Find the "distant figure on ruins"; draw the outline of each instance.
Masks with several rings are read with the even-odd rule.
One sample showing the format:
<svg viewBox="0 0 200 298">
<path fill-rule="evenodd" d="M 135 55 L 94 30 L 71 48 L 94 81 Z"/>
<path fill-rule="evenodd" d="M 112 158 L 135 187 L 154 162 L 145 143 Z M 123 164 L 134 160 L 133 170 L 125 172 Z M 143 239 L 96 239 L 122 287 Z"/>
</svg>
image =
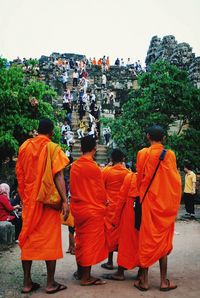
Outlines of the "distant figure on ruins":
<svg viewBox="0 0 200 298">
<path fill-rule="evenodd" d="M 115 62 L 116 67 L 117 66 L 120 66 L 120 61 L 118 57 Z"/>
<path fill-rule="evenodd" d="M 66 89 L 68 80 L 68 74 L 67 69 L 63 74 L 62 76 L 63 88 Z"/>
<path fill-rule="evenodd" d="M 72 76 L 73 78 L 73 87 L 77 87 L 78 83 L 78 81 L 79 75 L 77 69 L 75 69 Z"/>
<path fill-rule="evenodd" d="M 126 64 L 126 65 L 128 68 L 131 64 L 131 62 L 130 58 L 128 58 Z"/>
<path fill-rule="evenodd" d="M 121 64 L 120 62 L 121 67 L 124 67 L 125 65 L 123 58 L 121 58 Z"/>
<path fill-rule="evenodd" d="M 95 56 L 92 61 L 92 64 L 95 65 L 97 64 Z"/>
<path fill-rule="evenodd" d="M 70 125 L 69 125 L 67 120 L 64 120 L 64 122 L 61 128 L 61 133 L 62 135 L 64 131 L 70 131 L 71 129 Z"/>
<path fill-rule="evenodd" d="M 112 113 L 113 115 L 114 110 L 115 106 L 114 108 L 115 98 L 115 97 L 113 92 L 110 92 L 109 97 L 109 113 Z"/>
<path fill-rule="evenodd" d="M 99 58 L 98 63 L 98 65 L 101 69 L 102 67 L 102 58 Z"/>
<path fill-rule="evenodd" d="M 27 140 L 20 146 L 16 169 L 19 194 L 23 204 L 23 226 L 19 238 L 19 243 L 21 250 L 21 257 L 24 274 L 24 284 L 22 293 L 29 293 L 38 289 L 40 285 L 32 281 L 31 276 L 31 272 L 32 260 L 45 260 L 47 269 L 47 278 L 46 293 L 52 294 L 67 288 L 64 285 L 57 283 L 54 278 L 56 265 L 56 260 L 63 257 L 61 238 L 61 227 L 60 212 L 62 209 L 65 221 L 69 213 L 69 208 L 67 200 L 63 170 L 69 162 L 69 160 L 59 146 L 51 141 L 54 125 L 50 119 L 42 119 L 39 123 L 38 132 L 38 136 Z"/>
<path fill-rule="evenodd" d="M 106 88 L 107 78 L 105 74 L 102 74 L 102 88 L 106 89 L 104 88 Z"/>
<path fill-rule="evenodd" d="M 84 134 L 86 130 L 86 126 L 85 121 L 81 120 L 79 125 L 79 129 L 77 130 L 78 138 L 83 138 L 84 136 Z"/>
<path fill-rule="evenodd" d="M 109 71 L 110 69 L 110 62 L 109 57 L 107 57 L 106 62 L 106 71 Z"/>
</svg>

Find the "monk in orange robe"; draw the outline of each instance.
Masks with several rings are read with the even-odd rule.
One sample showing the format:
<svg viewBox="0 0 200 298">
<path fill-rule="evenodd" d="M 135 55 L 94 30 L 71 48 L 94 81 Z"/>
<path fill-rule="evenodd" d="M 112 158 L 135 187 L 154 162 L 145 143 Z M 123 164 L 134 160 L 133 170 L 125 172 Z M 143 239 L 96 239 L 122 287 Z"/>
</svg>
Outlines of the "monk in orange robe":
<svg viewBox="0 0 200 298">
<path fill-rule="evenodd" d="M 165 291 L 174 290 L 177 286 L 167 278 L 167 256 L 172 250 L 172 245 L 175 220 L 178 212 L 181 196 L 181 179 L 177 169 L 175 155 L 171 150 L 167 150 L 166 156 L 160 165 L 153 181 L 142 204 L 142 220 L 139 235 L 139 261 L 142 268 L 142 274 L 140 280 L 135 282 L 135 287 L 142 291 L 148 290 L 148 267 L 152 266 L 158 259 L 160 263 L 160 274 L 161 278 L 160 285 L 160 290 Z M 161 126 L 154 125 L 147 130 L 147 138 L 151 145 L 149 148 L 145 148 L 138 152 L 136 168 L 138 173 L 137 181 L 140 199 L 143 198 L 145 192 L 154 173 L 160 157 L 163 147 L 164 132 Z"/>
<path fill-rule="evenodd" d="M 130 172 L 124 179 L 124 181 L 119 193 L 119 197 L 114 216 L 112 218 L 112 226 L 119 229 L 118 252 L 118 256 L 117 261 L 118 265 L 118 269 L 116 273 L 103 275 L 106 279 L 115 280 L 121 280 L 119 281 L 125 280 L 124 271 L 128 269 L 132 269 L 139 265 L 138 252 L 138 243 L 139 235 L 138 231 L 134 228 L 135 215 L 133 207 L 135 199 L 138 195 L 136 177 L 135 173 Z"/>
<path fill-rule="evenodd" d="M 119 197 L 119 192 L 122 185 L 125 177 L 130 171 L 125 167 L 123 163 L 125 158 L 123 152 L 118 149 L 114 149 L 111 154 L 111 164 L 104 168 L 102 173 L 103 175 L 103 179 L 106 190 L 109 203 L 107 207 L 106 216 L 106 223 L 108 230 L 107 232 L 108 234 L 109 254 L 107 263 L 104 263 L 100 266 L 106 269 L 111 270 L 113 269 L 113 251 L 117 250 L 118 244 L 119 233 L 119 229 L 117 228 L 113 230 L 112 228 L 111 221 L 112 217 L 114 216 Z"/>
<path fill-rule="evenodd" d="M 106 62 L 106 70 L 109 71 L 110 69 L 110 61 L 109 57 L 107 57 Z"/>
<path fill-rule="evenodd" d="M 101 170 L 93 159 L 96 151 L 96 140 L 91 136 L 87 136 L 81 139 L 81 148 L 83 155 L 71 165 L 70 180 L 70 186 L 71 200 L 70 205 L 72 213 L 74 217 L 75 225 L 75 252 L 78 269 L 77 273 L 78 279 L 81 279 L 81 285 L 85 286 L 90 285 L 100 285 L 105 284 L 105 281 L 91 276 L 91 266 L 100 262 L 106 258 L 108 254 L 108 250 L 106 242 L 106 238 L 104 218 L 106 213 L 106 205 L 107 201 L 105 188 L 103 182 Z"/>
<path fill-rule="evenodd" d="M 53 122 L 48 119 L 42 119 L 39 124 L 38 132 L 38 136 L 28 140 L 23 143 L 20 148 L 16 168 L 16 173 L 18 181 L 18 191 L 23 204 L 23 215 L 22 213 L 23 223 L 22 230 L 19 237 L 19 243 L 21 250 L 21 257 L 24 274 L 24 285 L 22 293 L 29 293 L 39 288 L 39 284 L 33 282 L 31 278 L 31 270 L 32 260 L 45 260 L 47 268 L 47 280 L 46 293 L 51 294 L 66 289 L 66 286 L 57 283 L 54 279 L 56 260 L 63 257 L 61 241 L 61 231 L 60 210 L 62 209 L 65 220 L 69 212 L 69 207 L 67 201 L 63 171 L 69 160 L 59 146 L 50 140 L 53 134 Z M 61 203 L 53 205 L 56 197 Z M 42 203 L 48 200 L 53 200 L 48 204 Z"/>
<path fill-rule="evenodd" d="M 96 65 L 97 63 L 96 62 L 96 58 L 94 57 L 92 61 L 92 65 Z"/>
<path fill-rule="evenodd" d="M 98 63 L 98 65 L 101 69 L 102 67 L 102 58 L 99 58 Z"/>
</svg>

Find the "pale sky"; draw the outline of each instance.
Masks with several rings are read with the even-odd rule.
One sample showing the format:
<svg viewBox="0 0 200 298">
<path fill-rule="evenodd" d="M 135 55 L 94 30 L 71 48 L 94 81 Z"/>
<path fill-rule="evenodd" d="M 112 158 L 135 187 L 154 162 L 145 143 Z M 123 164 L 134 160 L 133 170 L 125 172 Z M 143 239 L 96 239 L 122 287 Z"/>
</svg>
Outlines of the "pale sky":
<svg viewBox="0 0 200 298">
<path fill-rule="evenodd" d="M 13 59 L 17 57 L 38 58 L 42 55 L 49 55 L 53 52 L 66 53 L 75 53 L 84 54 L 88 57 L 94 57 L 98 58 L 104 55 L 110 56 L 112 63 L 116 57 L 122 58 L 126 61 L 129 56 L 133 62 L 139 60 L 144 61 L 152 36 L 156 35 L 160 37 L 171 34 L 175 36 L 178 42 L 188 42 L 193 48 L 193 52 L 200 57 L 200 0 L 0 0 L 0 55 L 9 59 Z"/>
</svg>

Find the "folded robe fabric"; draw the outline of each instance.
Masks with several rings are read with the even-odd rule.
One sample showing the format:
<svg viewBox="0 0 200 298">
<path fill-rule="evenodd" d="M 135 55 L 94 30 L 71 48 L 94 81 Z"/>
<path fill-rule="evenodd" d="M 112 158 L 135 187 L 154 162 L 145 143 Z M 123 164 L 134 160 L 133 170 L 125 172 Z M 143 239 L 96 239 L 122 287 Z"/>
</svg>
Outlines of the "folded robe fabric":
<svg viewBox="0 0 200 298">
<path fill-rule="evenodd" d="M 172 249 L 172 245 L 174 230 L 174 225 L 180 204 L 181 194 L 181 179 L 177 169 L 175 153 L 168 149 L 165 158 L 161 163 L 153 182 L 148 192 L 142 205 L 142 221 L 139 236 L 139 260 L 142 267 L 149 267 L 162 257 L 170 253 Z M 158 163 L 159 157 L 163 149 L 163 145 L 158 143 L 146 148 L 145 148 L 138 152 L 136 168 L 138 173 L 137 182 L 140 198 L 142 198 L 153 174 Z"/>
<path fill-rule="evenodd" d="M 122 186 L 119 193 L 119 199 L 116 208 L 115 214 L 112 220 L 115 225 L 119 227 L 118 255 L 117 261 L 119 266 L 128 269 L 132 269 L 137 266 L 139 266 L 138 249 L 139 232 L 135 229 L 134 224 L 135 219 L 134 208 L 133 209 L 135 199 L 138 195 L 138 193 L 135 173 L 129 173 L 125 178 Z"/>
<path fill-rule="evenodd" d="M 62 257 L 61 234 L 61 230 L 60 211 L 47 207 L 36 199 L 40 190 L 41 190 L 40 194 L 51 194 L 50 189 L 54 191 L 56 186 L 49 189 L 45 189 L 45 185 L 49 185 L 48 178 L 52 181 L 54 175 L 63 169 L 69 162 L 69 160 L 59 146 L 51 142 L 49 138 L 43 135 L 38 135 L 37 137 L 30 139 L 23 143 L 19 150 L 19 154 L 16 167 L 16 171 L 18 182 L 18 189 L 20 197 L 23 203 L 23 223 L 22 230 L 19 237 L 19 243 L 21 250 L 21 260 L 54 260 Z M 56 149 L 56 155 L 52 161 L 51 166 L 51 173 L 45 171 L 46 167 L 49 163 L 48 158 L 50 158 L 55 151 Z M 47 181 L 44 185 L 43 181 Z"/>
<path fill-rule="evenodd" d="M 103 176 L 103 179 L 106 190 L 108 201 L 109 201 L 106 212 L 106 216 L 107 238 L 109 247 L 109 251 L 113 251 L 117 249 L 118 244 L 119 232 L 119 228 L 113 229 L 111 225 L 111 220 L 115 212 L 116 207 L 119 199 L 119 192 L 124 180 L 125 176 L 129 173 L 130 173 L 128 169 L 122 164 L 115 164 L 117 165 L 109 166 L 105 167 L 102 172 Z"/>
<path fill-rule="evenodd" d="M 101 170 L 93 160 L 91 157 L 83 155 L 76 161 L 72 164 L 70 174 L 70 187 L 71 199 L 70 204 L 73 217 L 74 215 L 75 231 L 75 252 L 77 263 L 81 266 L 92 266 L 107 258 L 108 250 L 106 240 L 105 224 L 106 202 L 107 202 L 105 189 L 103 183 Z"/>
</svg>

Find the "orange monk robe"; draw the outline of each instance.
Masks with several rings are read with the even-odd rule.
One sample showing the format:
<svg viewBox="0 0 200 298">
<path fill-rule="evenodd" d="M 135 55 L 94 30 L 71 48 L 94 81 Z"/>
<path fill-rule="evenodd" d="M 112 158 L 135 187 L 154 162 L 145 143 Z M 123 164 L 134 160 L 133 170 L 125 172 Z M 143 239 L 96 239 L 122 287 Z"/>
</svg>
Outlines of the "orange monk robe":
<svg viewBox="0 0 200 298">
<path fill-rule="evenodd" d="M 172 249 L 172 245 L 174 230 L 174 225 L 179 207 L 181 196 L 181 179 L 177 169 L 175 153 L 168 149 L 165 158 L 161 163 L 153 182 L 146 196 L 142 206 L 142 221 L 139 236 L 139 259 L 140 263 L 143 268 L 151 266 L 153 264 L 162 257 L 170 253 Z M 140 198 L 142 198 L 158 163 L 159 157 L 164 146 L 160 144 L 154 144 L 148 148 L 145 148 L 138 152 L 137 161 L 136 165 L 138 174 L 137 180 L 139 193 L 140 193 Z"/>
<path fill-rule="evenodd" d="M 96 61 L 95 57 L 92 61 L 92 64 L 95 65 L 97 64 Z"/>
<path fill-rule="evenodd" d="M 18 182 L 18 189 L 23 205 L 23 226 L 19 238 L 19 244 L 21 248 L 21 260 L 55 260 L 63 257 L 61 242 L 61 230 L 60 211 L 50 208 L 45 207 L 42 203 L 36 200 L 41 187 L 43 192 L 45 187 L 43 181 L 48 182 L 44 177 L 48 154 L 47 145 L 50 141 L 51 149 L 52 151 L 58 146 L 52 142 L 51 143 L 49 138 L 43 135 L 38 135 L 38 136 L 23 143 L 19 150 L 19 154 L 17 162 L 16 171 Z M 52 163 L 52 176 L 54 177 L 55 174 L 60 171 L 70 162 L 60 147 L 56 149 L 56 155 Z M 46 191 L 48 194 L 48 187 Z"/>
<path fill-rule="evenodd" d="M 98 61 L 98 65 L 101 69 L 102 65 L 102 59 L 99 59 Z"/>
<path fill-rule="evenodd" d="M 119 235 L 119 231 L 117 228 L 113 230 L 114 229 L 110 229 L 111 225 L 111 220 L 115 212 L 116 206 L 118 202 L 119 196 L 119 192 L 122 185 L 125 177 L 129 172 L 129 171 L 124 165 L 120 164 L 117 164 L 113 166 L 108 166 L 104 168 L 102 172 L 103 176 L 103 179 L 107 194 L 107 197 L 109 201 L 109 204 L 107 208 L 106 215 L 106 223 L 108 230 L 108 237 L 109 251 L 113 251 L 117 249 L 118 239 Z"/>
<path fill-rule="evenodd" d="M 106 60 L 106 64 L 108 71 L 110 68 L 110 61 L 108 57 Z"/>
<path fill-rule="evenodd" d="M 71 199 L 70 204 L 75 223 L 75 252 L 77 263 L 81 266 L 92 266 L 106 259 L 108 252 L 106 241 L 105 225 L 104 220 L 106 209 L 106 202 L 107 202 L 105 189 L 103 184 L 102 173 L 94 160 L 90 157 L 84 155 L 72 164 L 70 174 L 70 187 Z"/>
<path fill-rule="evenodd" d="M 139 265 L 138 252 L 138 244 L 139 236 L 138 232 L 134 227 L 135 217 L 133 205 L 134 205 L 134 201 L 138 194 L 136 179 L 136 175 L 131 172 L 125 178 L 122 186 L 119 193 L 119 199 L 116 208 L 114 217 L 112 219 L 113 224 L 118 227 L 119 226 L 118 254 L 117 260 L 118 265 L 124 268 L 128 269 L 132 269 Z"/>
</svg>

